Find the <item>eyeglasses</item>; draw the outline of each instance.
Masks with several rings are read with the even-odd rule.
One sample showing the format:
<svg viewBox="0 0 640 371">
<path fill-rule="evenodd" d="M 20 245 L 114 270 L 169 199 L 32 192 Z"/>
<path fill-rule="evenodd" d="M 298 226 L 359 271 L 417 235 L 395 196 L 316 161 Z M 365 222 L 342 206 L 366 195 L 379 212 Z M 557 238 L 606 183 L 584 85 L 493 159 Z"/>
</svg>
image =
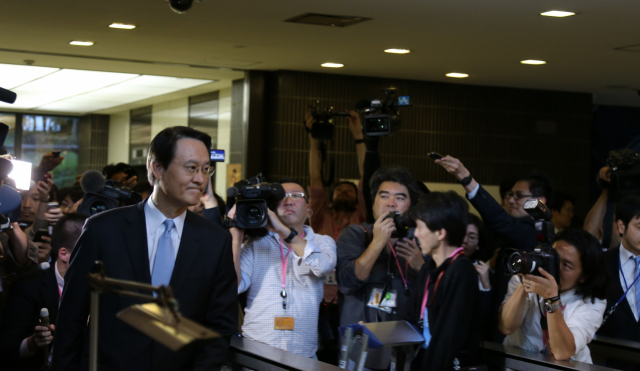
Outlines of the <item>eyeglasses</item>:
<svg viewBox="0 0 640 371">
<path fill-rule="evenodd" d="M 290 192 L 285 194 L 285 198 L 287 198 L 288 197 L 296 200 L 305 198 L 305 193 L 303 192 Z"/>
<path fill-rule="evenodd" d="M 182 164 L 182 165 L 185 170 L 185 172 L 191 176 L 195 176 L 199 169 L 203 174 L 211 175 L 215 172 L 215 168 L 213 166 L 207 165 L 200 167 L 193 165 L 186 165 Z"/>
<path fill-rule="evenodd" d="M 507 199 L 508 201 L 512 196 L 517 201 L 522 199 L 525 198 L 536 197 L 530 194 L 526 195 L 528 194 L 514 193 L 510 191 L 506 193 L 505 196 Z"/>
</svg>

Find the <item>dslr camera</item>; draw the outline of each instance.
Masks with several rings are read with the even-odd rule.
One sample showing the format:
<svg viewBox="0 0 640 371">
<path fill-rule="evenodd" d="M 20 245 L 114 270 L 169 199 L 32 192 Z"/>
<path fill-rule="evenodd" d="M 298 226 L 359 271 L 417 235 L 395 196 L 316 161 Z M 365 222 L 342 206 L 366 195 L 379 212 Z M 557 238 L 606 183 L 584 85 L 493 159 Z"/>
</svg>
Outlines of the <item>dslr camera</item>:
<svg viewBox="0 0 640 371">
<path fill-rule="evenodd" d="M 407 236 L 409 229 L 414 228 L 417 226 L 410 209 L 402 213 L 396 211 L 391 213 L 384 219 L 393 219 L 396 229 L 391 236 L 393 238 L 402 238 Z"/>
<path fill-rule="evenodd" d="M 529 199 L 524 206 L 525 211 L 535 219 L 535 228 L 537 237 L 540 244 L 535 247 L 533 252 L 526 252 L 513 249 L 509 249 L 505 258 L 506 273 L 511 275 L 520 274 L 529 274 L 538 276 L 542 276 L 537 268 L 542 268 L 554 277 L 559 286 L 560 282 L 559 271 L 559 263 L 560 259 L 558 253 L 551 245 L 554 238 L 554 225 L 550 221 L 552 217 L 551 210 L 543 203 L 537 199 Z"/>
<path fill-rule="evenodd" d="M 365 108 L 364 112 L 365 114 L 363 125 L 363 134 L 367 136 L 386 136 L 396 131 L 401 126 L 401 121 L 399 112 L 395 104 L 396 98 L 396 88 L 390 88 L 383 90 L 384 98 L 377 100 L 372 100 L 369 106 Z"/>
<path fill-rule="evenodd" d="M 234 220 L 225 219 L 225 227 L 230 228 L 235 227 L 241 229 L 254 229 L 263 228 L 267 225 L 269 205 L 279 201 L 285 197 L 285 191 L 281 184 L 275 183 L 267 183 L 261 173 L 256 176 L 234 184 L 234 186 L 227 189 L 227 197 L 235 199 L 236 211 Z"/>
<path fill-rule="evenodd" d="M 335 125 L 333 122 L 333 117 L 350 117 L 350 112 L 335 112 L 332 106 L 321 110 L 318 109 L 319 101 L 316 101 L 314 104 L 309 106 L 312 116 L 315 121 L 310 129 L 305 126 L 305 130 L 311 134 L 312 138 L 319 140 L 332 140 L 334 133 Z"/>
<path fill-rule="evenodd" d="M 640 193 L 640 163 L 638 154 L 634 150 L 628 149 L 622 149 L 620 150 L 614 150 L 609 152 L 607 160 L 607 164 L 612 170 L 611 182 L 610 186 L 616 195 L 624 195 Z"/>
</svg>

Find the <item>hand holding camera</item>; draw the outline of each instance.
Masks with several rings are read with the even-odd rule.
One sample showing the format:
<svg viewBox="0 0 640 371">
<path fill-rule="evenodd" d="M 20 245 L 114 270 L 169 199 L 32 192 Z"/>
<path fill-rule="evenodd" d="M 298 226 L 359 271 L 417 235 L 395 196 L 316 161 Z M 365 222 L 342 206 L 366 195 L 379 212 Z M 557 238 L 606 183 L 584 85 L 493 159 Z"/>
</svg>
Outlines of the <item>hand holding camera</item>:
<svg viewBox="0 0 640 371">
<path fill-rule="evenodd" d="M 455 177 L 459 181 L 470 175 L 470 172 L 464 166 L 459 159 L 457 159 L 451 156 L 447 155 L 440 159 L 436 159 L 434 163 L 441 165 L 444 169 Z"/>
<path fill-rule="evenodd" d="M 396 230 L 395 222 L 393 218 L 388 218 L 390 212 L 387 211 L 380 215 L 378 219 L 375 223 L 373 229 L 373 233 L 372 244 L 382 250 L 390 240 L 392 235 Z"/>
<path fill-rule="evenodd" d="M 51 238 L 47 235 L 38 235 L 38 232 L 34 239 L 34 243 L 38 248 L 38 262 L 45 262 L 49 261 L 52 249 L 51 242 Z"/>
<path fill-rule="evenodd" d="M 351 110 L 352 111 L 349 111 L 350 116 L 348 116 L 349 126 L 349 128 L 353 135 L 355 140 L 363 139 L 362 126 L 362 125 L 359 114 L 355 111 Z"/>
<path fill-rule="evenodd" d="M 65 157 L 60 155 L 60 151 L 54 151 L 45 154 L 42 158 L 40 163 L 39 168 L 42 172 L 47 173 L 53 170 L 62 163 Z"/>
<path fill-rule="evenodd" d="M 416 272 L 420 270 L 425 261 L 422 255 L 421 249 L 417 245 L 415 238 L 413 239 L 403 238 L 397 242 L 396 247 L 397 254 L 408 262 L 411 268 Z"/>
<path fill-rule="evenodd" d="M 38 192 L 40 202 L 48 202 L 49 200 L 49 194 L 54 183 L 53 182 L 53 176 L 50 174 L 45 174 L 44 180 L 38 182 L 36 187 Z"/>
<path fill-rule="evenodd" d="M 545 299 L 555 297 L 559 295 L 559 288 L 555 278 L 542 268 L 538 268 L 538 272 L 540 276 L 525 274 L 520 274 L 522 284 L 524 286 L 526 293 L 534 293 Z"/>
</svg>

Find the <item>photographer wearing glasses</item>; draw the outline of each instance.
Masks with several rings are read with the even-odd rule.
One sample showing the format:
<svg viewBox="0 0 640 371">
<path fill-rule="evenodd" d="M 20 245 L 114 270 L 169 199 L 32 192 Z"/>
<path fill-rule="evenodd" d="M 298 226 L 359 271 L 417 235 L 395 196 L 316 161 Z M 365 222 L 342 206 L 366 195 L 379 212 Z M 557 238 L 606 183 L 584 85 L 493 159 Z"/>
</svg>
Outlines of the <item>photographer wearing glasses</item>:
<svg viewBox="0 0 640 371">
<path fill-rule="evenodd" d="M 604 266 L 602 249 L 597 239 L 584 230 L 576 229 L 568 229 L 556 235 L 556 241 L 553 245 L 559 259 L 559 283 L 549 272 L 552 268 L 545 265 L 546 270 L 536 265 L 534 273 L 514 275 L 509 282 L 509 289 L 500 311 L 499 330 L 507 336 L 503 344 L 539 352 L 548 351 L 558 360 L 574 360 L 588 363 L 592 362 L 588 345 L 602 323 L 605 308 L 609 278 Z"/>
<path fill-rule="evenodd" d="M 322 299 L 324 278 L 336 267 L 336 245 L 332 237 L 314 233 L 312 228 L 303 224 L 311 214 L 308 198 L 302 186 L 292 181 L 285 181 L 281 184 L 285 192 L 285 197 L 276 203 L 275 210 L 268 210 L 267 235 L 253 240 L 249 240 L 243 245 L 244 231 L 237 228 L 229 228 L 233 238 L 233 250 L 235 267 L 239 282 L 238 293 L 248 292 L 244 322 L 242 328 L 243 336 L 281 349 L 315 359 L 317 350 L 319 305 Z M 229 212 L 230 219 L 235 217 L 236 205 Z"/>
</svg>

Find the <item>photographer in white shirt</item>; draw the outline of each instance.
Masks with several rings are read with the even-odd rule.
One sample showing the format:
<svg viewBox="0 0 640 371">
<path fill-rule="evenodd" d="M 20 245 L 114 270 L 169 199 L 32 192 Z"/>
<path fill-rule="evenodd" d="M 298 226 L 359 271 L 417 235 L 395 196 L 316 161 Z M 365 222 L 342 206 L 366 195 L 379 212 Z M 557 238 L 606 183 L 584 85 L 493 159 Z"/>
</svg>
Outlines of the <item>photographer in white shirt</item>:
<svg viewBox="0 0 640 371">
<path fill-rule="evenodd" d="M 564 230 L 557 235 L 553 247 L 558 253 L 560 260 L 559 269 L 560 283 L 559 287 L 552 275 L 539 267 L 540 277 L 528 274 L 513 276 L 499 314 L 499 330 L 506 335 L 504 345 L 517 347 L 538 352 L 549 351 L 558 360 L 566 360 L 570 358 L 581 362 L 592 363 L 591 356 L 587 346 L 602 323 L 606 302 L 606 297 L 609 278 L 604 268 L 601 248 L 597 239 L 585 231 L 576 229 Z M 543 331 L 541 323 L 546 317 L 548 332 Z"/>
</svg>

